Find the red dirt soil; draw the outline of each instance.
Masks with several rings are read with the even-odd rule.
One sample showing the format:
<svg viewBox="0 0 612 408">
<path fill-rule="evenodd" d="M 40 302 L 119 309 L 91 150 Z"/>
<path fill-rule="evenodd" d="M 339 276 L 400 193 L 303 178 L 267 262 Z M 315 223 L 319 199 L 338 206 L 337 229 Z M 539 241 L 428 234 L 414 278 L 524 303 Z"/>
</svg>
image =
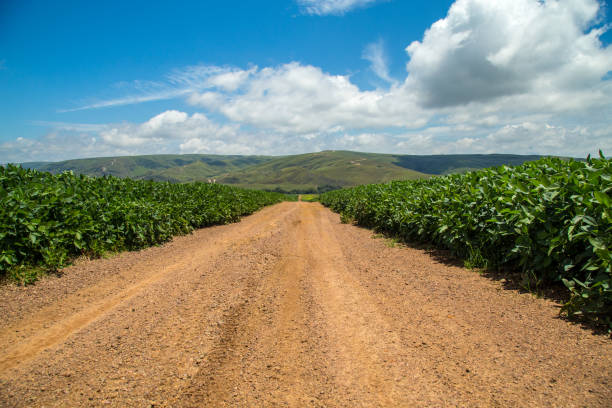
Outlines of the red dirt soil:
<svg viewBox="0 0 612 408">
<path fill-rule="evenodd" d="M 559 304 L 502 287 L 502 283 L 439 260 L 420 249 L 388 245 L 384 239 L 373 239 L 371 231 L 339 223 L 339 217 L 315 202 L 275 204 L 235 224 L 199 230 L 162 246 L 93 261 L 82 261 L 64 271 L 61 277 L 50 276 L 29 287 L 0 286 L 0 407 L 126 406 L 251 407 L 295 406 L 332 407 L 433 406 L 507 406 L 612 407 L 612 341 L 558 317 Z"/>
</svg>

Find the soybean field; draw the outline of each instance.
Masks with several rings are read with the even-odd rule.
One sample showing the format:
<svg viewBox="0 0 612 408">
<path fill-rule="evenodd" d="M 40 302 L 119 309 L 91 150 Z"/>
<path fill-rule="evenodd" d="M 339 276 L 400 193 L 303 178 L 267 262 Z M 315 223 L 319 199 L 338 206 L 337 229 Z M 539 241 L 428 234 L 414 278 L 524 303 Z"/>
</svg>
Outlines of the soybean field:
<svg viewBox="0 0 612 408">
<path fill-rule="evenodd" d="M 95 178 L 66 172 L 56 175 L 9 165 L 0 169 L 0 276 L 8 274 L 24 283 L 32 282 L 42 272 L 60 268 L 79 255 L 96 257 L 108 252 L 138 249 L 168 241 L 174 236 L 188 233 L 197 228 L 238 221 L 241 216 L 250 214 L 264 206 L 282 201 L 282 194 L 236 188 L 223 185 L 203 183 L 177 184 L 167 182 L 139 181 L 108 176 Z"/>
<path fill-rule="evenodd" d="M 307 407 L 518 406 L 609 407 L 612 396 L 612 341 L 605 325 L 609 306 L 610 161 L 600 158 L 581 162 L 546 159 L 535 163 L 417 181 L 365 186 L 321 195 L 319 200 L 342 214 L 303 199 L 212 184 L 174 184 L 40 173 L 10 166 L 1 171 L 2 273 L 13 277 L 0 285 L 0 406 L 21 407 L 76 406 L 125 407 Z M 512 287 L 488 274 L 479 274 L 430 246 L 400 244 L 398 238 L 449 248 L 469 265 L 521 271 L 536 285 L 566 285 L 574 296 L 568 305 Z M 597 324 L 558 315 L 561 307 L 566 313 L 595 319 Z M 356 222 L 388 232 L 391 237 L 352 224 Z M 40 277 L 32 285 L 16 285 L 15 280 L 25 282 Z M 61 272 L 33 275 L 36 269 Z"/>
<path fill-rule="evenodd" d="M 323 204 L 340 213 L 344 219 L 391 234 L 405 241 L 426 243 L 450 250 L 454 255 L 464 259 L 467 266 L 522 271 L 525 285 L 531 288 L 562 283 L 571 293 L 571 297 L 561 310 L 570 315 L 580 315 L 612 327 L 612 161 L 600 154 L 599 158 L 589 158 L 585 161 L 545 158 L 514 167 L 504 166 L 425 180 L 403 181 L 357 187 L 323 194 L 320 199 Z"/>
</svg>

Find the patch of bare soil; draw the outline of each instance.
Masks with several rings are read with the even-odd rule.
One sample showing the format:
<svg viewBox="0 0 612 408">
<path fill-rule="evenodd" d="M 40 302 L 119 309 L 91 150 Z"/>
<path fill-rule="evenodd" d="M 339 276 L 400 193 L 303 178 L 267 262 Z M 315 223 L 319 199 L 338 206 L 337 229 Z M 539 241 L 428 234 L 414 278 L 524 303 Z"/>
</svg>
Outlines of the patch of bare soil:
<svg viewBox="0 0 612 408">
<path fill-rule="evenodd" d="M 612 399 L 612 341 L 558 318 L 558 303 L 503 288 L 500 283 L 463 268 L 443 263 L 424 251 L 400 246 L 391 248 L 381 239 L 373 239 L 370 231 L 339 223 L 339 217 L 317 203 L 283 203 L 263 210 L 236 224 L 203 229 L 165 245 L 104 260 L 86 261 L 65 270 L 62 277 L 48 277 L 31 287 L 0 286 L 0 406 L 170 406 L 175 407 L 378 406 L 609 406 Z"/>
</svg>

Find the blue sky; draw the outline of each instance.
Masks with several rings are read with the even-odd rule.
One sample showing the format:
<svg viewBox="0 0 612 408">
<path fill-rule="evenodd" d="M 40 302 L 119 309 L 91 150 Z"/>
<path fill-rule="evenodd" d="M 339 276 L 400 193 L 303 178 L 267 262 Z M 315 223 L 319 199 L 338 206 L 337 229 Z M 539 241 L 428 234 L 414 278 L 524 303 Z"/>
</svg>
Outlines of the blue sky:
<svg viewBox="0 0 612 408">
<path fill-rule="evenodd" d="M 335 149 L 419 154 L 440 153 L 531 153 L 581 156 L 601 150 L 612 152 L 612 52 L 606 4 L 593 0 L 472 0 L 413 2 L 394 0 L 328 0 L 155 2 L 151 1 L 108 2 L 4 0 L 0 5 L 0 161 L 56 160 L 81 157 L 165 153 L 286 154 Z"/>
</svg>

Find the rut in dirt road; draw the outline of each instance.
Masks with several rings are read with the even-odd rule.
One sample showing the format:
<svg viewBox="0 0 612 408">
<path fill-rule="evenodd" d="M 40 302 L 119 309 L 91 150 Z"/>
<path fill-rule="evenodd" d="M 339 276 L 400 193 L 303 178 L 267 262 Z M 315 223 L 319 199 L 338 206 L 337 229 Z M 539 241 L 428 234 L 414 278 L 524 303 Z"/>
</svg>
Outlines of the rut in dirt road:
<svg viewBox="0 0 612 408">
<path fill-rule="evenodd" d="M 63 277 L 50 277 L 29 288 L 1 287 L 0 368 L 0 406 L 226 406 L 230 407 L 311 406 L 484 406 L 609 406 L 612 399 L 612 341 L 558 318 L 558 304 L 502 288 L 499 283 L 462 268 L 441 263 L 422 250 L 387 246 L 384 240 L 372 238 L 371 231 L 339 223 L 339 217 L 316 203 L 282 203 L 265 209 L 235 224 L 204 229 L 159 247 L 110 259 L 83 262 L 66 270 Z"/>
</svg>

